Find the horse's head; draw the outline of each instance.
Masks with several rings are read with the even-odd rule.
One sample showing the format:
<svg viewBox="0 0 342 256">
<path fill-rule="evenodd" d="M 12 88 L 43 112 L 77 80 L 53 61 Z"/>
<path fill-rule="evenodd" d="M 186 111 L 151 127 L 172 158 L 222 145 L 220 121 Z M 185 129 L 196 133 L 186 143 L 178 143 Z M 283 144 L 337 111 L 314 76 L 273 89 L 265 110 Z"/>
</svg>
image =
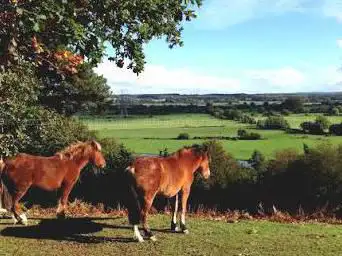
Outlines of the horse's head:
<svg viewBox="0 0 342 256">
<path fill-rule="evenodd" d="M 210 159 L 208 151 L 206 151 L 202 153 L 201 156 L 200 164 L 198 170 L 200 174 L 201 174 L 203 178 L 208 179 L 210 175 L 210 169 L 209 165 Z"/>
<path fill-rule="evenodd" d="M 106 162 L 104 157 L 101 151 L 101 145 L 97 142 L 94 140 L 90 142 L 91 147 L 91 151 L 89 157 L 90 161 L 96 166 L 100 168 L 104 168 L 106 166 Z"/>
</svg>

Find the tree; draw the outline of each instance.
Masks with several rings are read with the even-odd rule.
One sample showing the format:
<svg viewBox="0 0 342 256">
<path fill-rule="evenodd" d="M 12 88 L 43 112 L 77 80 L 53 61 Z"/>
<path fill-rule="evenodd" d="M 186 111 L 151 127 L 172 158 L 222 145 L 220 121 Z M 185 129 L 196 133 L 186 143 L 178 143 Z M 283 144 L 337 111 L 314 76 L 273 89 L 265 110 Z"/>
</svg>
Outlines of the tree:
<svg viewBox="0 0 342 256">
<path fill-rule="evenodd" d="M 329 128 L 329 132 L 334 135 L 341 136 L 342 134 L 342 123 L 338 124 L 332 124 Z"/>
<path fill-rule="evenodd" d="M 282 105 L 283 105 L 283 109 L 286 109 L 295 112 L 301 112 L 303 109 L 303 105 L 304 101 L 302 97 L 296 96 L 293 96 L 289 97 L 284 101 Z"/>
<path fill-rule="evenodd" d="M 328 114 L 334 116 L 338 116 L 340 112 L 338 108 L 336 107 L 331 107 L 330 109 L 329 107 Z"/>
<path fill-rule="evenodd" d="M 5 122 L 1 124 L 2 130 L 0 136 L 0 156 L 9 156 L 19 152 L 27 152 L 36 154 L 49 155 L 76 140 L 84 140 L 93 137 L 93 133 L 89 132 L 85 126 L 70 119 L 62 116 L 53 111 L 47 110 L 37 104 L 39 91 L 41 84 L 39 80 L 34 76 L 34 72 L 29 66 L 17 67 L 10 71 L 4 73 L 0 73 L 0 119 Z"/>
<path fill-rule="evenodd" d="M 181 38 L 183 21 L 189 21 L 196 16 L 194 8 L 201 5 L 202 0 L 182 0 L 178 1 L 170 0 L 115 0 L 111 1 L 105 0 L 67 0 L 62 1 L 46 0 L 42 1 L 34 0 L 0 0 L 0 65 L 4 70 L 24 60 L 35 64 L 42 71 L 55 70 L 61 73 L 72 74 L 77 73 L 79 65 L 85 60 L 95 66 L 105 56 L 106 44 L 110 44 L 114 51 L 112 55 L 108 56 L 108 60 L 115 61 L 118 67 L 124 67 L 127 59 L 127 68 L 131 69 L 136 73 L 140 73 L 144 67 L 144 60 L 143 45 L 155 38 L 165 37 L 170 48 L 183 45 Z"/>
<path fill-rule="evenodd" d="M 267 162 L 264 156 L 260 151 L 256 150 L 255 150 L 252 155 L 250 160 L 249 161 L 254 169 L 256 170 L 259 175 L 263 173 L 267 170 Z"/>
<path fill-rule="evenodd" d="M 243 137 L 247 135 L 247 131 L 243 129 L 238 129 L 237 135 L 239 136 L 237 137 Z"/>
<path fill-rule="evenodd" d="M 318 122 L 304 122 L 300 124 L 301 129 L 306 133 L 317 135 L 321 135 L 324 134 L 324 130 L 325 130 L 322 124 Z"/>
<path fill-rule="evenodd" d="M 290 127 L 288 122 L 281 116 L 271 116 L 264 120 L 258 120 L 257 125 L 258 128 L 261 129 L 280 129 L 284 130 L 289 128 Z"/>
<path fill-rule="evenodd" d="M 315 122 L 321 125 L 324 130 L 329 128 L 330 122 L 327 117 L 320 115 L 318 117 L 317 115 Z"/>
<path fill-rule="evenodd" d="M 55 110 L 59 113 L 67 115 L 70 115 L 80 111 L 100 112 L 110 104 L 112 100 L 112 94 L 105 78 L 96 74 L 92 69 L 91 66 L 86 64 L 82 66 L 77 74 L 61 79 L 57 76 L 48 76 L 42 78 L 43 82 L 39 95 L 39 103 L 42 105 Z"/>
</svg>

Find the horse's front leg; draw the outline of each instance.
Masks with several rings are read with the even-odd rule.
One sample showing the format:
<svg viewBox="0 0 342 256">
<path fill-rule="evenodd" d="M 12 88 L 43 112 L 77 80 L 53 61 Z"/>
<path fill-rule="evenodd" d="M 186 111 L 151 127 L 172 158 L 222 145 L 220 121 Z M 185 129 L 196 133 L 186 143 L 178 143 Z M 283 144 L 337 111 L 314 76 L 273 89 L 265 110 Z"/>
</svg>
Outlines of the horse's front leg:
<svg viewBox="0 0 342 256">
<path fill-rule="evenodd" d="M 180 226 L 181 230 L 184 234 L 188 234 L 189 232 L 185 224 L 185 218 L 187 207 L 187 202 L 190 192 L 190 187 L 187 187 L 182 189 L 182 206 L 181 217 Z"/>
<path fill-rule="evenodd" d="M 172 232 L 176 232 L 179 231 L 177 225 L 177 221 L 178 205 L 178 192 L 174 198 L 174 202 L 171 202 L 172 208 L 172 213 L 171 226 L 171 230 Z"/>
<path fill-rule="evenodd" d="M 29 187 L 30 186 L 24 186 L 20 188 L 17 188 L 17 190 L 12 196 L 12 209 L 11 209 L 13 214 L 12 217 L 14 221 L 14 224 L 18 223 L 21 224 L 26 225 L 28 224 L 28 220 L 26 214 L 20 211 L 22 211 L 22 210 L 19 204 L 20 199 L 24 196 L 27 191 Z"/>
<path fill-rule="evenodd" d="M 74 183 L 69 183 L 71 184 L 64 184 L 61 188 L 60 193 L 61 195 L 58 202 L 57 214 L 57 218 L 64 219 L 65 217 L 65 211 L 67 206 L 68 200 L 69 195 L 73 187 Z"/>
</svg>

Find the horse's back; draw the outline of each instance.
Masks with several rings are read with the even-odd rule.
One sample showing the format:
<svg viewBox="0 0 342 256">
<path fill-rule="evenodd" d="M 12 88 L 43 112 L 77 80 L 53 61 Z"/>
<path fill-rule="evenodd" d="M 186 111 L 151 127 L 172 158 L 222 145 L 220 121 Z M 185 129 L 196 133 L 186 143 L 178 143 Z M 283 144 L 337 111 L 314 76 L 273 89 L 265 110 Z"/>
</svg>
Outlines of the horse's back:
<svg viewBox="0 0 342 256">
<path fill-rule="evenodd" d="M 127 169 L 128 171 L 132 173 L 135 179 L 138 186 L 147 189 L 148 187 L 152 188 L 151 187 L 155 188 L 155 187 L 159 186 L 161 175 L 162 169 L 161 171 L 162 166 L 161 165 L 160 158 L 156 157 L 137 157 L 133 162 Z"/>
<path fill-rule="evenodd" d="M 36 176 L 33 174 L 44 173 L 50 170 L 54 171 L 61 168 L 62 164 L 62 160 L 58 156 L 48 157 L 38 156 L 22 153 L 20 153 L 14 157 L 6 160 L 5 168 L 4 170 L 7 174 L 16 175 L 23 175 L 28 174 L 26 175 Z"/>
<path fill-rule="evenodd" d="M 172 196 L 178 192 L 184 182 L 183 178 L 184 176 L 180 171 L 179 164 L 176 158 L 170 157 L 140 157 L 135 160 L 128 170 L 132 172 L 136 180 L 138 186 L 143 188 L 146 191 L 152 191 L 160 193 L 166 196 Z"/>
<path fill-rule="evenodd" d="M 159 170 L 160 172 L 161 164 L 160 158 L 156 157 L 139 157 L 134 160 L 134 161 L 130 166 L 130 167 L 132 171 L 137 176 L 145 175 L 158 172 Z"/>
</svg>

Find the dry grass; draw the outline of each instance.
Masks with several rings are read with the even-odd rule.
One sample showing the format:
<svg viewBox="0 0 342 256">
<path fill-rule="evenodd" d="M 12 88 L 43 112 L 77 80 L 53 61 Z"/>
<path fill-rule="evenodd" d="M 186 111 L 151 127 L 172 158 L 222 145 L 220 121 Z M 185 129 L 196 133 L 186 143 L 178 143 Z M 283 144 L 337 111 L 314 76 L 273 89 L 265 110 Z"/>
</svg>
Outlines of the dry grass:
<svg viewBox="0 0 342 256">
<path fill-rule="evenodd" d="M 259 220 L 283 223 L 317 223 L 338 224 L 342 224 L 342 219 L 338 218 L 334 215 L 325 213 L 322 209 L 312 214 L 306 215 L 300 208 L 297 214 L 293 215 L 289 214 L 290 213 L 280 211 L 273 207 L 273 212 L 269 214 L 264 213 L 262 209 L 258 213 L 253 215 L 245 211 L 231 210 L 223 212 L 218 211 L 215 209 L 207 209 L 203 207 L 199 207 L 199 209 L 195 211 L 189 211 L 188 216 L 195 218 L 205 218 L 211 220 L 231 223 L 235 223 L 242 220 L 253 220 L 257 221 Z M 93 205 L 76 199 L 76 200 L 68 204 L 67 215 L 73 217 L 126 217 L 128 213 L 125 208 L 119 209 L 121 210 L 115 209 L 105 210 L 104 204 Z M 46 217 L 50 218 L 56 216 L 56 208 L 42 208 L 37 205 L 35 205 L 27 211 L 28 215 L 35 218 Z M 171 208 L 166 207 L 164 211 L 159 212 L 154 208 L 152 207 L 150 215 L 164 214 L 171 215 Z"/>
</svg>

